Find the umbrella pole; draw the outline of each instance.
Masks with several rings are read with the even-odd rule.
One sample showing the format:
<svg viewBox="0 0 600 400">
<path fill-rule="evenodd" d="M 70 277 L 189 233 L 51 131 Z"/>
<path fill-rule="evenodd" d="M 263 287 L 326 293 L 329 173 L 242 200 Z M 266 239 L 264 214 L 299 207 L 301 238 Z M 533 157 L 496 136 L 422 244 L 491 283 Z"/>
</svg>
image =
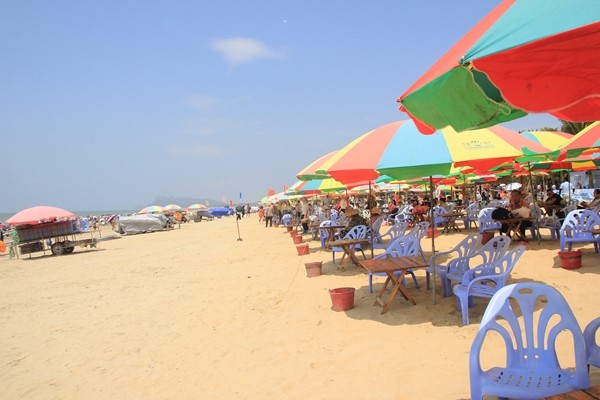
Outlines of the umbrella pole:
<svg viewBox="0 0 600 400">
<path fill-rule="evenodd" d="M 529 161 L 527 162 L 528 168 L 528 172 L 530 181 L 530 185 L 532 197 L 532 202 L 536 203 L 537 197 L 537 195 L 534 190 L 533 178 L 532 176 L 530 163 Z"/>
<path fill-rule="evenodd" d="M 368 207 L 370 212 L 369 213 L 369 225 L 371 233 L 370 237 L 371 243 L 371 258 L 375 257 L 374 256 L 374 252 L 373 248 L 374 244 L 374 235 L 372 223 L 372 214 L 371 208 L 369 208 L 369 203 L 371 198 L 372 198 L 372 193 L 371 182 L 369 179 L 369 197 L 367 201 L 367 207 Z"/>
<path fill-rule="evenodd" d="M 434 231 L 433 200 L 433 180 L 431 175 L 430 178 L 430 200 L 431 202 L 429 211 L 431 224 L 430 230 L 431 228 L 432 250 L 432 255 L 431 259 L 432 261 L 431 265 L 433 266 L 431 273 L 432 273 L 431 288 L 432 286 L 432 304 L 435 305 L 436 303 L 436 279 L 435 256 L 435 238 Z"/>
</svg>

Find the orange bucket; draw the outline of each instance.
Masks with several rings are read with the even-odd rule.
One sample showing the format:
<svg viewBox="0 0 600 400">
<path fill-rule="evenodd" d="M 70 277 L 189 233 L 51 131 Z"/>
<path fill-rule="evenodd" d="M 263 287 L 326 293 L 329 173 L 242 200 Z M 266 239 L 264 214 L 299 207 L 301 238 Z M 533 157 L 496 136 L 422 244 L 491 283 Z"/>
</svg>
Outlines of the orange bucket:
<svg viewBox="0 0 600 400">
<path fill-rule="evenodd" d="M 342 288 L 330 289 L 329 291 L 332 303 L 332 306 L 335 311 L 345 311 L 354 308 L 354 300 L 355 288 L 349 287 L 344 287 Z"/>
<path fill-rule="evenodd" d="M 0 241 L 0 253 L 4 253 L 6 250 L 6 246 L 4 242 L 2 241 Z"/>
<path fill-rule="evenodd" d="M 306 273 L 307 271 L 307 277 L 311 278 L 312 277 L 320 276 L 322 272 L 322 262 L 320 261 L 318 262 L 313 262 L 305 263 Z"/>
<path fill-rule="evenodd" d="M 303 243 L 303 239 L 302 236 L 296 235 L 298 236 L 293 236 L 294 245 L 295 244 L 299 244 Z"/>
<path fill-rule="evenodd" d="M 296 248 L 299 256 L 300 255 L 308 255 L 309 253 L 309 247 L 307 243 L 303 244 L 301 244 L 296 246 Z"/>
<path fill-rule="evenodd" d="M 582 261 L 582 254 L 580 249 L 575 251 L 559 251 L 558 254 L 561 264 L 562 268 L 567 269 L 577 269 L 581 267 Z"/>
</svg>

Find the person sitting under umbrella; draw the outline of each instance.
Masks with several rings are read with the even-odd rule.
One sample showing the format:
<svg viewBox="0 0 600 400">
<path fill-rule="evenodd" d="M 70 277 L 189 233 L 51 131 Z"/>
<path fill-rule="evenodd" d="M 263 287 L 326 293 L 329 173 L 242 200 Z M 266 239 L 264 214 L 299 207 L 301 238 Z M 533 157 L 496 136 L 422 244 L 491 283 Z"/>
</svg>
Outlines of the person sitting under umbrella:
<svg viewBox="0 0 600 400">
<path fill-rule="evenodd" d="M 528 203 L 525 200 L 519 190 L 516 189 L 511 191 L 509 203 L 508 208 L 510 212 L 512 218 L 530 218 L 530 211 Z M 528 220 L 521 222 L 519 230 L 523 238 L 525 237 L 525 229 L 532 227 L 532 222 Z M 502 226 L 501 230 L 503 233 L 507 233 L 509 228 L 508 224 L 502 222 Z"/>
<path fill-rule="evenodd" d="M 548 189 L 546 193 L 547 197 L 545 201 L 539 203 L 540 206 L 544 207 L 548 215 L 556 215 L 561 221 L 564 220 L 565 216 L 564 212 L 560 210 L 565 207 L 565 202 L 563 198 L 559 194 L 555 193 L 552 189 Z"/>
<path fill-rule="evenodd" d="M 363 225 L 367 226 L 367 221 L 362 216 L 356 208 L 348 207 L 345 212 L 345 216 L 349 219 L 346 227 L 341 230 L 340 237 L 344 237 L 352 228 L 359 225 Z"/>
</svg>

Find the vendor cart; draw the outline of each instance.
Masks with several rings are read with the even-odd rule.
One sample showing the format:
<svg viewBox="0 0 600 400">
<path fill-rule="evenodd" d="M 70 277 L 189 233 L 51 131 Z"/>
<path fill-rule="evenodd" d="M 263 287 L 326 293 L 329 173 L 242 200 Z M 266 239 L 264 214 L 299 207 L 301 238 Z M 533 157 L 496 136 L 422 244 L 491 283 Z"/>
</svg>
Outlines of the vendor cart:
<svg viewBox="0 0 600 400">
<path fill-rule="evenodd" d="M 11 240 L 9 245 L 12 245 L 13 249 L 18 248 L 18 252 L 14 251 L 16 256 L 38 252 L 44 252 L 48 249 L 54 255 L 71 254 L 74 250 L 75 246 L 89 247 L 95 247 L 99 240 L 101 239 L 94 237 L 94 231 L 86 232 L 81 231 L 78 221 L 71 220 L 57 221 L 35 224 L 25 224 L 14 226 L 9 233 Z"/>
</svg>

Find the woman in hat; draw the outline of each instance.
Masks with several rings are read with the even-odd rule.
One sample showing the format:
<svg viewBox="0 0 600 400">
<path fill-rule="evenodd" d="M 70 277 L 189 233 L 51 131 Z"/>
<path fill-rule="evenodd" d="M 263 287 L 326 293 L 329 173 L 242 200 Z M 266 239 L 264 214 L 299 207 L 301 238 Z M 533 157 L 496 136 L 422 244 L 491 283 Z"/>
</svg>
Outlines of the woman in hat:
<svg viewBox="0 0 600 400">
<path fill-rule="evenodd" d="M 367 225 L 366 221 L 360 214 L 357 209 L 350 207 L 346 209 L 345 215 L 348 219 L 347 227 L 341 230 L 340 236 L 343 237 L 354 227 L 360 225 Z"/>
</svg>

